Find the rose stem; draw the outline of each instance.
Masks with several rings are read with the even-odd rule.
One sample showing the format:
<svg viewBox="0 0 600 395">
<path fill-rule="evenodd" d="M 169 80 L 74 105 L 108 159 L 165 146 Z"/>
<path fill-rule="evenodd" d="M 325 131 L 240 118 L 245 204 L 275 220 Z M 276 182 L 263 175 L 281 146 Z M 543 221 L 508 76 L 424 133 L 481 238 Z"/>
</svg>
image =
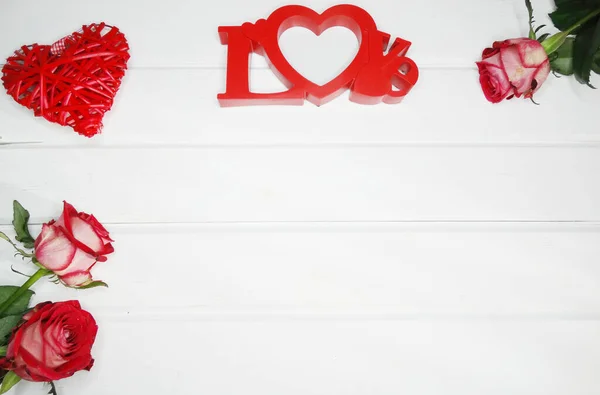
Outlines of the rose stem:
<svg viewBox="0 0 600 395">
<path fill-rule="evenodd" d="M 53 272 L 46 269 L 40 269 L 35 273 L 19 288 L 3 303 L 0 306 L 0 316 L 9 308 L 10 308 L 15 301 L 20 297 L 32 286 L 40 279 L 45 276 Z"/>
<path fill-rule="evenodd" d="M 574 30 L 578 28 L 582 25 L 600 14 L 600 8 L 585 17 L 570 27 L 566 30 L 560 33 L 554 35 L 545 40 L 542 44 L 547 54 L 549 55 L 559 49 L 566 39 Z"/>
</svg>

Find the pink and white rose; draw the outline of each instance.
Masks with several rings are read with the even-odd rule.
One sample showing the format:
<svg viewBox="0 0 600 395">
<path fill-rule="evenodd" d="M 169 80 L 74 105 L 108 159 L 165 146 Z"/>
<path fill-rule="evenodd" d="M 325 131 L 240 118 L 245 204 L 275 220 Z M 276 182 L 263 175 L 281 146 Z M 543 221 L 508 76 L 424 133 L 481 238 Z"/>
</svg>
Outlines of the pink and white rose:
<svg viewBox="0 0 600 395">
<path fill-rule="evenodd" d="M 476 63 L 479 70 L 481 87 L 488 101 L 495 103 L 515 97 L 533 98 L 533 93 L 537 92 L 548 76 L 551 70 L 549 59 L 543 47 L 538 41 L 526 38 L 518 38 L 493 43 L 492 48 L 486 48 L 483 52 L 481 61 Z"/>
<path fill-rule="evenodd" d="M 47 269 L 53 271 L 64 284 L 70 287 L 83 287 L 93 282 L 91 270 L 97 262 L 103 262 L 107 260 L 106 256 L 114 251 L 108 231 L 104 227 L 94 216 L 78 211 L 69 203 L 65 202 L 63 212 L 59 219 L 43 225 L 42 230 L 35 242 L 35 257 L 40 264 Z"/>
</svg>

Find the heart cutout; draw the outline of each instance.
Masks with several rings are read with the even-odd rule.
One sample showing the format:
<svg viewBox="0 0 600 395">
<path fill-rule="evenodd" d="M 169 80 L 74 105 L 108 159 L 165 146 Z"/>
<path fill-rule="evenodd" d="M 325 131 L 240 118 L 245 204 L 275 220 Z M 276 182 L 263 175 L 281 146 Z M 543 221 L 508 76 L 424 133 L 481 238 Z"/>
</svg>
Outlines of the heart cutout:
<svg viewBox="0 0 600 395">
<path fill-rule="evenodd" d="M 41 116 L 51 122 L 71 127 L 78 133 L 87 137 L 92 137 L 101 131 L 104 114 L 111 109 L 115 96 L 118 91 L 130 57 L 128 44 L 124 35 L 115 27 L 100 23 L 83 26 L 81 30 L 63 38 L 52 45 L 42 45 L 34 44 L 22 47 L 9 57 L 2 69 L 2 82 L 9 95 L 20 104 L 32 110 L 35 116 Z"/>
<path fill-rule="evenodd" d="M 279 39 L 279 45 L 284 56 L 293 68 L 308 80 L 320 86 L 327 84 L 343 72 L 355 58 L 359 48 L 358 41 L 354 33 L 345 27 L 333 26 L 323 31 L 319 36 L 309 29 L 298 27 L 294 27 L 285 31 Z"/>
<path fill-rule="evenodd" d="M 322 105 L 332 100 L 349 88 L 360 69 L 369 61 L 369 45 L 368 38 L 366 33 L 377 29 L 374 21 L 370 15 L 363 10 L 355 6 L 344 4 L 331 7 L 320 14 L 307 7 L 294 5 L 281 7 L 272 13 L 268 18 L 266 24 L 246 27 L 246 31 L 249 37 L 260 37 L 259 43 L 262 52 L 268 55 L 269 64 L 274 72 L 286 86 L 302 90 L 306 94 L 306 99 L 317 105 Z M 289 62 L 282 52 L 279 39 L 285 32 L 294 27 L 300 27 L 310 30 L 317 36 L 333 27 L 340 27 L 348 29 L 354 34 L 359 46 L 354 58 L 342 72 L 324 85 L 319 85 L 310 81 L 297 71 Z"/>
</svg>

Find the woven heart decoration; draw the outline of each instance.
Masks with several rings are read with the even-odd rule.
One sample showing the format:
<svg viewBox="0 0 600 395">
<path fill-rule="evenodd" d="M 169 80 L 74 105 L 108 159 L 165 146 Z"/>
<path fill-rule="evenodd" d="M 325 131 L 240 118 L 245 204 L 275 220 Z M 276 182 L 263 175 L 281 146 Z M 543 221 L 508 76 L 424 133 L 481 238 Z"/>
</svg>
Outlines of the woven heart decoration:
<svg viewBox="0 0 600 395">
<path fill-rule="evenodd" d="M 42 45 L 34 44 L 22 47 L 9 57 L 2 69 L 2 82 L 8 93 L 14 100 L 33 111 L 35 116 L 41 116 L 51 122 L 70 127 L 83 136 L 92 137 L 101 131 L 104 114 L 111 109 L 114 99 L 125 73 L 130 56 L 128 43 L 124 35 L 118 28 L 99 23 L 83 26 L 81 30 L 63 38 L 52 45 Z"/>
</svg>

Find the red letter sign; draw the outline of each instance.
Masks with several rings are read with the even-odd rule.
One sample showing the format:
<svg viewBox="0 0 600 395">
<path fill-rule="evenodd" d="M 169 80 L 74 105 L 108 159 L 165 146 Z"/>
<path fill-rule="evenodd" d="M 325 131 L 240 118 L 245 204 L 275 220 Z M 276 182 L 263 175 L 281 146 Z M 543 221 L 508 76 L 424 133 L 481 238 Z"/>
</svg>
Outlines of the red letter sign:
<svg viewBox="0 0 600 395">
<path fill-rule="evenodd" d="M 390 35 L 379 31 L 372 17 L 361 8 L 351 5 L 337 5 L 319 14 L 308 8 L 301 6 L 285 6 L 273 12 L 266 20 L 262 19 L 253 24 L 248 22 L 240 26 L 219 27 L 221 43 L 228 46 L 226 92 L 217 96 L 222 107 L 237 106 L 283 104 L 288 105 L 302 105 L 305 99 L 319 106 L 331 101 L 346 90 L 350 88 L 350 100 L 359 104 L 396 103 L 401 101 L 416 83 L 418 79 L 418 66 L 405 55 L 412 43 L 398 38 L 389 46 Z M 347 27 L 357 36 L 359 48 L 355 58 L 343 72 L 325 85 L 318 85 L 308 80 L 295 70 L 285 58 L 279 46 L 279 37 L 288 29 L 294 27 L 304 27 L 319 35 L 324 31 L 333 26 Z M 265 57 L 271 69 L 288 88 L 286 92 L 272 93 L 252 93 L 249 87 L 249 58 L 253 52 Z"/>
</svg>

